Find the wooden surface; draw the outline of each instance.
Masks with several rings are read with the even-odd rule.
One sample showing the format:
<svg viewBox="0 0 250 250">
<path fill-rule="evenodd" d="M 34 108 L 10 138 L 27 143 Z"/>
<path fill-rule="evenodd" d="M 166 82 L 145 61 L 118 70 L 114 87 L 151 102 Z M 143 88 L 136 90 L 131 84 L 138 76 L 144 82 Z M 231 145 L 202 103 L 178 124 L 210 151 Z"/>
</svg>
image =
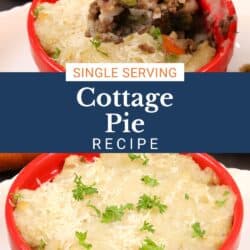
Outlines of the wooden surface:
<svg viewBox="0 0 250 250">
<path fill-rule="evenodd" d="M 19 169 L 26 165 L 29 162 L 35 157 L 39 154 L 35 153 L 0 153 L 0 172 L 8 171 L 13 170 Z"/>
</svg>

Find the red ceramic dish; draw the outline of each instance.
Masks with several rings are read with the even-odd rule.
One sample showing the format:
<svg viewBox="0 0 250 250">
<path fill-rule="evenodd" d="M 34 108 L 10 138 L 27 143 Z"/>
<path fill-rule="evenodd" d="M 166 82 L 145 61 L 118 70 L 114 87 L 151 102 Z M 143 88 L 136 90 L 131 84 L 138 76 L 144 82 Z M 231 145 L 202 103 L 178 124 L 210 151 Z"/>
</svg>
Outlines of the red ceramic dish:
<svg viewBox="0 0 250 250">
<path fill-rule="evenodd" d="M 215 12 L 213 8 L 214 5 L 211 0 L 199 0 L 202 7 L 204 13 L 211 13 L 212 9 L 214 12 L 213 25 L 212 29 L 215 39 L 217 43 L 217 52 L 215 56 L 209 63 L 198 70 L 198 72 L 222 72 L 226 71 L 231 58 L 233 53 L 234 44 L 235 40 L 237 27 L 236 12 L 233 4 L 231 0 L 217 0 L 217 2 L 220 2 L 220 7 Z M 48 56 L 42 47 L 38 38 L 35 31 L 34 25 L 35 19 L 33 13 L 38 4 L 45 2 L 55 3 L 58 0 L 33 0 L 28 16 L 28 33 L 33 57 L 39 69 L 43 72 L 64 72 L 65 68 L 57 63 L 52 59 Z M 220 23 L 221 19 L 224 15 L 223 12 L 228 14 L 226 15 L 235 17 L 234 21 L 232 21 L 229 27 L 229 31 L 227 37 L 223 37 L 220 31 Z"/>
<path fill-rule="evenodd" d="M 16 227 L 13 215 L 13 207 L 11 201 L 13 193 L 14 193 L 23 188 L 34 189 L 38 187 L 37 179 L 43 182 L 53 179 L 61 170 L 65 159 L 69 154 L 59 154 L 52 153 L 48 154 L 42 154 L 30 163 L 22 170 L 13 183 L 9 191 L 6 202 L 6 221 L 12 250 L 31 250 L 31 249 L 24 240 Z M 226 240 L 220 249 L 221 250 L 236 250 L 238 246 L 243 216 L 243 204 L 240 192 L 236 184 L 233 179 L 224 167 L 220 163 L 210 156 L 206 154 L 197 153 L 187 154 L 192 157 L 194 161 L 198 163 L 202 169 L 209 166 L 218 176 L 221 183 L 230 187 L 235 194 L 237 198 L 234 211 L 234 217 L 232 229 Z M 98 157 L 98 154 L 82 154 L 87 161 L 92 161 L 94 157 Z"/>
</svg>

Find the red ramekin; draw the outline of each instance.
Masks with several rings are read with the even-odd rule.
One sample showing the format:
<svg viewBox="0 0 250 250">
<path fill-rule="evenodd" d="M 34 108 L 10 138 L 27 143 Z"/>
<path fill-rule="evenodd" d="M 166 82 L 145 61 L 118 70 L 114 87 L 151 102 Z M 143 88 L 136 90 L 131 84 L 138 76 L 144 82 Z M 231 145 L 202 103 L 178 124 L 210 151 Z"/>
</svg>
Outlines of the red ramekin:
<svg viewBox="0 0 250 250">
<path fill-rule="evenodd" d="M 211 17 L 213 21 L 211 28 L 213 34 L 217 45 L 217 51 L 215 57 L 207 64 L 198 70 L 198 72 L 225 72 L 233 54 L 233 52 L 237 28 L 237 23 L 236 12 L 233 4 L 231 0 L 217 0 L 219 4 L 215 9 L 213 0 L 211 4 L 209 0 L 199 0 L 199 1 L 204 13 L 209 15 L 213 9 L 213 14 Z M 35 20 L 33 12 L 39 3 L 46 2 L 54 3 L 58 0 L 33 0 L 28 16 L 28 34 L 32 52 L 33 57 L 38 67 L 41 72 L 64 72 L 65 68 L 57 63 L 51 58 L 47 55 L 40 42 L 36 34 L 34 24 Z M 230 24 L 228 33 L 225 38 L 221 33 L 220 29 L 221 19 L 226 16 L 224 15 L 234 17 L 232 22 Z"/>
<path fill-rule="evenodd" d="M 5 209 L 7 225 L 11 247 L 12 250 L 31 250 L 31 249 L 24 240 L 16 226 L 13 214 L 14 209 L 11 200 L 14 193 L 23 188 L 34 189 L 38 187 L 37 178 L 42 183 L 46 181 L 51 180 L 61 171 L 65 158 L 71 154 L 63 153 L 48 153 L 46 154 L 42 154 L 36 158 L 25 167 L 16 178 L 11 186 L 11 187 L 7 196 Z M 201 153 L 191 153 L 189 154 L 193 159 L 201 168 L 209 167 L 218 175 L 221 184 L 229 186 L 236 195 L 236 201 L 234 211 L 234 216 L 232 228 L 227 238 L 219 250 L 236 250 L 238 247 L 240 237 L 240 233 L 243 219 L 243 204 L 241 195 L 239 189 L 231 176 L 225 168 L 216 160 L 207 154 Z M 83 153 L 85 160 L 90 161 L 94 160 L 94 157 L 98 157 L 98 154 L 91 154 Z"/>
</svg>

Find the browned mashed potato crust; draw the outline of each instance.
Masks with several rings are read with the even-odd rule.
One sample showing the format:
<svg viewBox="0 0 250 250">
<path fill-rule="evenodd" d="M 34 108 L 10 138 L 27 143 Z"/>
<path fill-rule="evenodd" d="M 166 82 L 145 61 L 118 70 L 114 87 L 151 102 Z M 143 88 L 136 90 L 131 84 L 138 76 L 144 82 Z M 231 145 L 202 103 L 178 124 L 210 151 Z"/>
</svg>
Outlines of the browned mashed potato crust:
<svg viewBox="0 0 250 250">
<path fill-rule="evenodd" d="M 62 172 L 51 182 L 45 183 L 35 190 L 20 190 L 14 214 L 16 223 L 25 240 L 34 249 L 41 249 L 41 244 L 45 250 L 79 250 L 83 249 L 100 250 L 144 250 L 143 246 L 148 243 L 155 244 L 159 248 L 151 248 L 158 250 L 218 250 L 231 229 L 234 210 L 235 196 L 228 186 L 218 185 L 218 179 L 214 172 L 208 168 L 201 170 L 191 157 L 177 154 L 103 154 L 92 163 L 84 162 L 81 157 L 72 155 L 66 159 Z M 85 195 L 79 200 L 79 181 L 84 184 Z M 151 230 L 145 230 L 145 223 L 151 225 Z M 83 239 L 79 240 L 79 232 Z"/>
</svg>

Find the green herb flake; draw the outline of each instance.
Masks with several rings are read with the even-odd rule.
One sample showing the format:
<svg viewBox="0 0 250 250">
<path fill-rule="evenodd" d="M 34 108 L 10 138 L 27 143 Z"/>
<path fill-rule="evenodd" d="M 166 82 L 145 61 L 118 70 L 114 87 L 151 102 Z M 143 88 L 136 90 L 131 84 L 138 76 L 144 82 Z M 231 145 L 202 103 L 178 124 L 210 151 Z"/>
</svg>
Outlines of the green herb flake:
<svg viewBox="0 0 250 250">
<path fill-rule="evenodd" d="M 161 34 L 162 36 L 160 28 L 152 26 L 149 31 L 149 34 L 156 40 L 160 38 L 161 38 Z"/>
<path fill-rule="evenodd" d="M 204 238 L 204 236 L 206 232 L 205 230 L 202 230 L 199 222 L 197 222 L 193 224 L 192 225 L 193 232 L 192 237 L 195 238 Z"/>
<path fill-rule="evenodd" d="M 58 48 L 57 47 L 51 56 L 52 58 L 56 60 L 57 59 L 58 59 L 61 53 L 61 50 Z"/>
<path fill-rule="evenodd" d="M 129 153 L 128 156 L 131 160 L 132 161 L 137 160 L 141 160 L 143 165 L 147 165 L 149 161 L 149 158 L 145 155 L 147 154 L 141 154 Z"/>
<path fill-rule="evenodd" d="M 98 217 L 101 217 L 101 212 L 95 205 L 91 204 L 90 200 L 87 204 L 87 207 L 92 208 L 96 213 Z"/>
<path fill-rule="evenodd" d="M 145 194 L 141 196 L 140 196 L 137 204 L 137 208 L 140 212 L 141 209 L 151 209 L 156 208 L 158 209 L 160 213 L 164 213 L 166 211 L 167 207 L 168 206 L 162 203 L 161 204 L 160 198 L 156 196 L 150 196 Z"/>
<path fill-rule="evenodd" d="M 46 246 L 46 243 L 42 238 L 39 243 L 39 245 L 37 249 L 40 250 L 44 250 Z"/>
<path fill-rule="evenodd" d="M 185 199 L 187 200 L 191 199 L 190 198 L 189 194 L 185 193 Z"/>
<path fill-rule="evenodd" d="M 140 231 L 147 231 L 153 233 L 155 232 L 154 226 L 150 223 L 146 221 L 144 221 L 144 223 L 142 227 L 141 226 Z"/>
<path fill-rule="evenodd" d="M 227 200 L 228 199 L 223 199 L 225 200 L 217 200 L 215 201 L 215 205 L 219 207 L 223 207 L 225 204 Z"/>
<path fill-rule="evenodd" d="M 97 38 L 92 38 L 94 39 L 90 40 L 91 43 L 96 50 L 97 51 L 105 56 L 108 56 L 108 53 L 100 49 L 101 44 L 101 40 Z"/>
<path fill-rule="evenodd" d="M 75 235 L 78 240 L 79 245 L 80 245 L 84 248 L 88 250 L 90 250 L 92 248 L 92 244 L 86 242 L 87 236 L 87 231 L 83 233 L 81 232 L 77 232 L 79 231 L 75 232 Z"/>
<path fill-rule="evenodd" d="M 223 196 L 227 196 L 231 193 L 229 191 L 225 191 L 223 194 Z"/>
<path fill-rule="evenodd" d="M 137 4 L 137 0 L 120 0 L 120 2 L 130 7 L 136 6 Z"/>
<path fill-rule="evenodd" d="M 12 195 L 12 203 L 16 206 L 19 200 L 23 198 L 22 194 L 21 194 L 17 192 L 13 194 Z"/>
<path fill-rule="evenodd" d="M 164 250 L 165 248 L 165 246 L 163 245 L 157 245 L 154 241 L 149 238 L 146 238 L 143 243 L 141 247 L 140 246 L 139 250 Z"/>
<path fill-rule="evenodd" d="M 72 191 L 74 199 L 78 201 L 82 200 L 84 199 L 86 195 L 91 195 L 99 192 L 98 191 L 94 186 L 96 184 L 93 184 L 90 186 L 85 185 L 82 181 L 81 178 L 82 177 L 75 174 L 75 180 L 74 178 L 75 187 Z"/>
<path fill-rule="evenodd" d="M 158 185 L 159 185 L 159 184 L 158 180 L 147 175 L 146 175 L 142 177 L 141 180 L 145 184 L 149 186 L 154 187 Z"/>
<path fill-rule="evenodd" d="M 178 55 L 172 54 L 167 54 L 165 57 L 165 61 L 171 63 L 177 62 L 179 58 Z"/>
<path fill-rule="evenodd" d="M 129 210 L 133 210 L 134 209 L 134 205 L 132 203 L 128 203 L 122 207 L 124 208 L 122 209 Z"/>
<path fill-rule="evenodd" d="M 118 206 L 116 206 L 114 205 L 106 207 L 106 208 L 102 216 L 101 222 L 104 223 L 109 223 L 117 221 L 121 221 L 121 220 L 124 215 L 126 210 L 132 210 L 134 207 L 134 205 L 130 203 L 127 203 L 129 204 Z"/>
<path fill-rule="evenodd" d="M 33 12 L 34 17 L 37 19 L 39 15 L 40 11 L 41 11 L 45 8 L 43 6 L 39 6 L 35 8 Z"/>
</svg>

